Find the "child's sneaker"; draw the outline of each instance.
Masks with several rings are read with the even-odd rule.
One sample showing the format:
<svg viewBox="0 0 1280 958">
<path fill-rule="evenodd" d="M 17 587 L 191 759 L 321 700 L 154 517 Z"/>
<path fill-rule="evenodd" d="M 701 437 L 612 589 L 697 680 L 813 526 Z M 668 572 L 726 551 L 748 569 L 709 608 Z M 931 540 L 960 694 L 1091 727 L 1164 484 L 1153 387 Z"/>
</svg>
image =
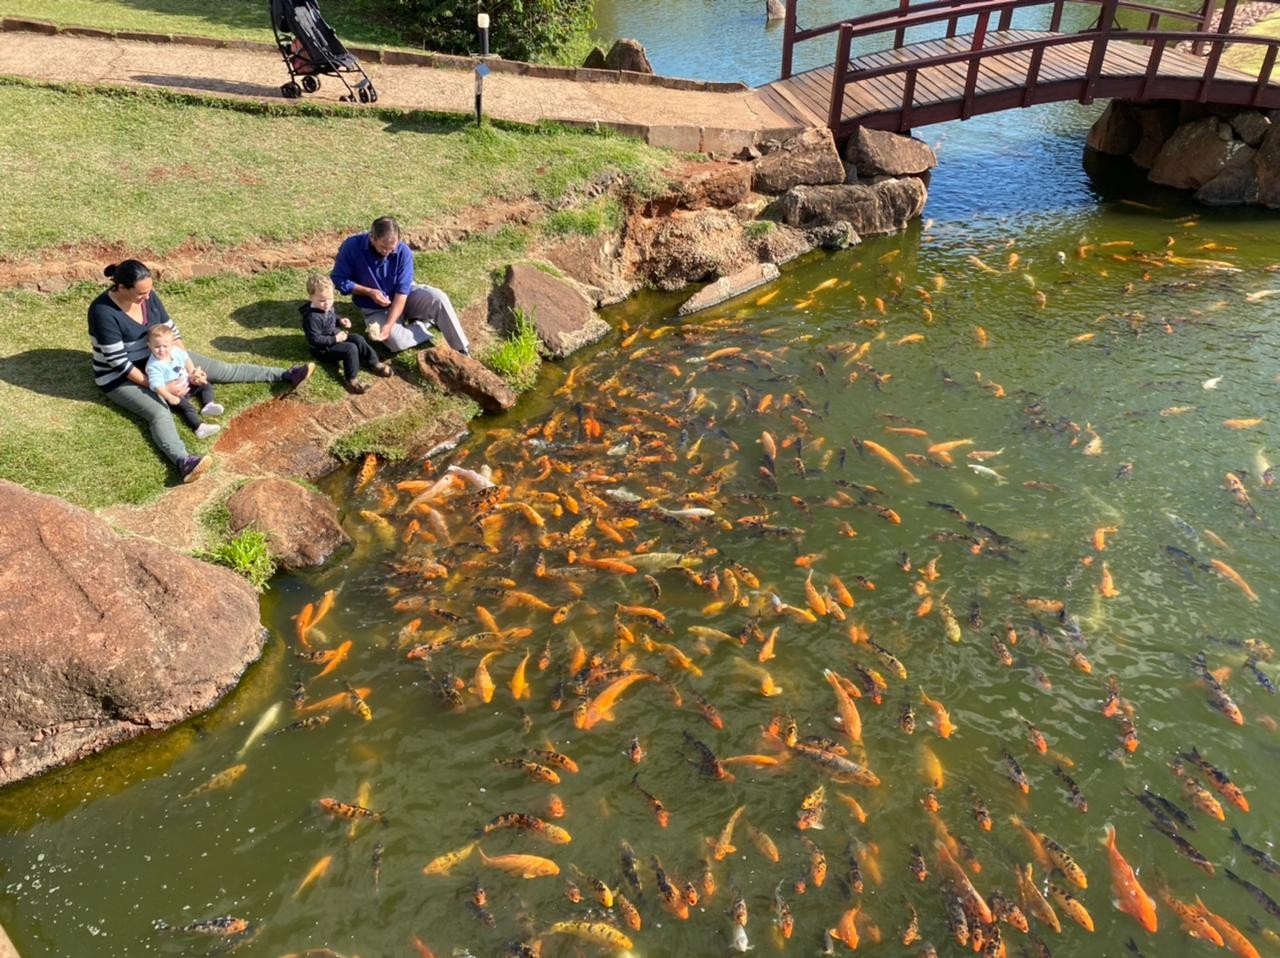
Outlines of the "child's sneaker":
<svg viewBox="0 0 1280 958">
<path fill-rule="evenodd" d="M 389 363 L 383 362 L 373 367 L 371 371 L 376 375 L 385 378 L 390 377 L 394 375 L 394 371 Z"/>
<path fill-rule="evenodd" d="M 195 429 L 195 434 L 197 438 L 203 440 L 215 435 L 223 428 L 219 424 L 202 423 Z"/>
<path fill-rule="evenodd" d="M 193 481 L 206 471 L 213 459 L 209 456 L 185 456 L 177 464 L 182 483 L 188 483 Z"/>
<path fill-rule="evenodd" d="M 356 380 L 346 381 L 345 386 L 348 392 L 357 395 L 362 395 L 368 392 L 371 387 L 367 384 Z"/>
<path fill-rule="evenodd" d="M 220 404 L 215 402 L 211 402 L 204 405 L 200 411 L 202 417 L 217 417 L 223 415 L 225 411 L 224 407 Z"/>
</svg>

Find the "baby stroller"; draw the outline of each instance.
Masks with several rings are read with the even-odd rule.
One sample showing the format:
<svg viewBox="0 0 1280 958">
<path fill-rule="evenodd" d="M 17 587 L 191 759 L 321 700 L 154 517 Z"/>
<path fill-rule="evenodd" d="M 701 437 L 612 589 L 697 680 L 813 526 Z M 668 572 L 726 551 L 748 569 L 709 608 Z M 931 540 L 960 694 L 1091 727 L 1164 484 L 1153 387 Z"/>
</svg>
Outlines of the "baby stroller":
<svg viewBox="0 0 1280 958">
<path fill-rule="evenodd" d="M 335 76 L 346 86 L 347 94 L 339 99 L 352 102 L 373 103 L 377 102 L 377 92 L 356 57 L 349 53 L 319 12 L 316 0 L 270 0 L 271 17 L 277 45 L 290 75 L 291 80 L 280 87 L 283 96 L 290 99 L 299 98 L 304 93 L 315 93 L 320 87 L 319 75 Z M 350 74 L 358 74 L 361 79 L 353 85 L 346 77 Z"/>
</svg>

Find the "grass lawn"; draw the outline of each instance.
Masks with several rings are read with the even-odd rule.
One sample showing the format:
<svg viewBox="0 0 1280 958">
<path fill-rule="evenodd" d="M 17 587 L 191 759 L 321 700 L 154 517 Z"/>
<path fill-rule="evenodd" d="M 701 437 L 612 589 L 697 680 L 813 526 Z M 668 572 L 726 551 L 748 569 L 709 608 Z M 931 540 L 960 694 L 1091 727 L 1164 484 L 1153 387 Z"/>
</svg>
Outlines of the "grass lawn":
<svg viewBox="0 0 1280 958">
<path fill-rule="evenodd" d="M 263 107 L 148 92 L 115 94 L 0 80 L 0 258 L 19 258 L 45 247 L 128 239 L 140 257 L 166 252 L 186 243 L 230 245 L 253 239 L 284 240 L 312 233 L 365 226 L 377 216 L 391 211 L 409 225 L 494 199 L 557 199 L 569 188 L 612 168 L 642 179 L 654 177 L 669 155 L 624 137 L 586 134 L 555 128 L 476 127 L 466 119 L 352 111 L 336 114 L 311 107 Z"/>
<path fill-rule="evenodd" d="M 1266 52 L 1266 47 L 1253 44 L 1238 44 L 1227 46 L 1222 55 L 1221 64 L 1254 75 L 1260 72 Z M 1280 12 L 1264 18 L 1243 31 L 1244 33 L 1280 39 Z M 1271 82 L 1280 81 L 1280 64 L 1272 70 Z"/>
<path fill-rule="evenodd" d="M 192 0 L 0 0 L 0 14 L 52 21 L 59 24 L 160 33 L 172 33 L 273 42 L 267 0 L 215 0 L 211 3 Z M 321 13 L 344 41 L 367 45 L 394 45 L 403 43 L 403 39 L 393 28 L 373 22 L 362 13 L 362 4 L 349 0 L 323 0 Z"/>
</svg>

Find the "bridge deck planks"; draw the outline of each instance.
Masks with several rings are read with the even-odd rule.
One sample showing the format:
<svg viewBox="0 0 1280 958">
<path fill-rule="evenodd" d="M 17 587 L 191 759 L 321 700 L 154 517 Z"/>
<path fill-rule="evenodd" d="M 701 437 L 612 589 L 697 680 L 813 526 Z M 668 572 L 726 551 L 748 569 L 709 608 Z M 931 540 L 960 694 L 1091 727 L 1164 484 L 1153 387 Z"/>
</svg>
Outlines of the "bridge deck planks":
<svg viewBox="0 0 1280 958">
<path fill-rule="evenodd" d="M 788 112 L 793 119 L 806 125 L 823 126 L 827 123 L 834 66 L 829 64 L 759 88 L 762 96 L 775 111 Z M 907 74 L 899 73 L 848 83 L 842 113 L 844 126 L 871 115 L 900 110 Z M 968 61 L 925 67 L 918 72 L 912 106 L 918 108 L 963 101 Z M 1026 51 L 985 56 L 980 63 L 975 91 L 980 96 L 1024 89 L 1033 53 Z M 895 49 L 879 51 L 854 58 L 851 65 L 852 70 L 883 67 L 971 49 L 972 34 L 917 42 Z M 1093 47 L 1088 40 L 1045 48 L 1036 83 L 1083 81 Z M 1102 74 L 1108 78 L 1140 78 L 1145 75 L 1150 48 L 1113 37 L 1104 56 Z M 1173 49 L 1165 49 L 1158 76 L 1166 78 L 1198 79 L 1203 76 L 1206 59 Z M 987 33 L 987 47 L 1030 40 L 1052 35 L 1042 31 L 1010 30 Z M 1219 66 L 1217 78 L 1250 81 L 1249 75 Z"/>
</svg>

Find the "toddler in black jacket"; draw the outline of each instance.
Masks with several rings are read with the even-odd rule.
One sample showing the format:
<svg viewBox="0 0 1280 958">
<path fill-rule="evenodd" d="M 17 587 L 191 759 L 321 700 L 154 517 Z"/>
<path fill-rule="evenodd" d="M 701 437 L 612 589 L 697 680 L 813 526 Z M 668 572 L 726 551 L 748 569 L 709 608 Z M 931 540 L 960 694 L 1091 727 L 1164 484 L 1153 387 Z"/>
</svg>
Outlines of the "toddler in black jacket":
<svg viewBox="0 0 1280 958">
<path fill-rule="evenodd" d="M 334 287 L 330 278 L 322 273 L 313 273 L 308 276 L 306 287 L 311 301 L 300 308 L 304 332 L 312 354 L 318 359 L 327 360 L 336 359 L 341 361 L 346 388 L 353 393 L 362 394 L 371 387 L 357 379 L 363 364 L 378 376 L 389 377 L 394 373 L 389 365 L 381 361 L 370 345 L 361 335 L 349 332 L 351 320 L 337 315 L 334 309 Z"/>
</svg>

